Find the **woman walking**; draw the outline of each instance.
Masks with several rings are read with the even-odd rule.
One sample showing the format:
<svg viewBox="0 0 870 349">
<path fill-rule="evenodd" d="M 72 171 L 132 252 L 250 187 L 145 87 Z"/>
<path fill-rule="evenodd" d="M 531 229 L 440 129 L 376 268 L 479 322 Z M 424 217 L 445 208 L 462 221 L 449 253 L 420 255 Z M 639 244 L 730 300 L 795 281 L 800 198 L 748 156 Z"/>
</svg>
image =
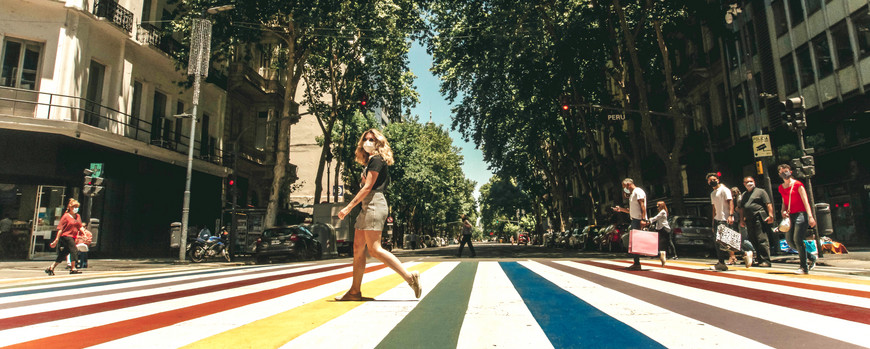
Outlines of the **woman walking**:
<svg viewBox="0 0 870 349">
<path fill-rule="evenodd" d="M 807 233 L 808 227 L 815 227 L 816 223 L 811 210 L 804 185 L 799 181 L 793 178 L 790 166 L 786 164 L 778 165 L 778 171 L 780 176 L 783 180 L 783 184 L 779 185 L 779 192 L 783 199 L 782 215 L 789 218 L 790 224 L 790 229 L 785 233 L 786 241 L 791 248 L 798 251 L 800 260 L 800 268 L 794 273 L 799 274 L 808 274 L 808 271 L 815 266 L 815 260 L 812 261 L 812 265 L 808 267 L 806 247 L 804 243 Z"/>
<path fill-rule="evenodd" d="M 656 204 L 659 211 L 654 217 L 650 218 L 650 224 L 654 224 L 653 229 L 659 233 L 659 255 L 662 266 L 666 265 L 667 252 L 670 251 L 673 259 L 677 259 L 677 256 L 675 246 L 673 242 L 673 232 L 668 222 L 668 210 L 664 201 L 658 201 Z"/>
<path fill-rule="evenodd" d="M 361 292 L 361 285 L 366 263 L 366 247 L 371 255 L 384 263 L 401 276 L 411 287 L 414 291 L 416 299 L 420 297 L 422 292 L 419 272 L 409 272 L 393 254 L 381 247 L 381 235 L 388 212 L 388 206 L 384 192 L 390 181 L 389 166 L 394 163 L 392 151 L 387 140 L 381 132 L 375 129 L 367 130 L 358 142 L 358 146 L 355 152 L 355 160 L 365 166 L 362 177 L 363 181 L 361 189 L 346 207 L 341 210 L 338 215 L 340 219 L 344 219 L 356 205 L 361 203 L 361 210 L 356 219 L 353 252 L 353 273 L 352 284 L 349 290 L 341 297 L 336 297 L 336 301 L 359 301 L 363 299 Z"/>
<path fill-rule="evenodd" d="M 50 267 L 44 270 L 47 275 L 54 275 L 54 270 L 57 265 L 66 261 L 67 255 L 70 255 L 73 261 L 78 260 L 78 250 L 76 246 L 76 240 L 80 234 L 84 234 L 84 229 L 78 212 L 80 205 L 78 201 L 74 199 L 70 199 L 67 210 L 63 215 L 58 226 L 58 232 L 55 240 L 51 242 L 50 247 L 58 247 L 58 252 L 56 260 L 52 263 Z M 73 262 L 70 267 L 70 274 L 81 274 Z"/>
</svg>

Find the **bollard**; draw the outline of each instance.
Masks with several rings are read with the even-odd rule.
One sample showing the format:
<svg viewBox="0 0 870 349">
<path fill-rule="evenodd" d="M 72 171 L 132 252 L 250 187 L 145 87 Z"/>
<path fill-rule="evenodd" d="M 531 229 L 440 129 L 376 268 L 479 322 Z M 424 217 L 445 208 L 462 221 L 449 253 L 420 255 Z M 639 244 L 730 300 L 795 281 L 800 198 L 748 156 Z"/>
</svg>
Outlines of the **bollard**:
<svg viewBox="0 0 870 349">
<path fill-rule="evenodd" d="M 827 203 L 815 203 L 816 213 L 816 228 L 820 236 L 827 236 L 833 234 L 832 222 L 830 205 Z"/>
<path fill-rule="evenodd" d="M 181 240 L 181 236 L 182 224 L 179 222 L 173 222 L 170 226 L 170 248 L 180 248 Z"/>
</svg>

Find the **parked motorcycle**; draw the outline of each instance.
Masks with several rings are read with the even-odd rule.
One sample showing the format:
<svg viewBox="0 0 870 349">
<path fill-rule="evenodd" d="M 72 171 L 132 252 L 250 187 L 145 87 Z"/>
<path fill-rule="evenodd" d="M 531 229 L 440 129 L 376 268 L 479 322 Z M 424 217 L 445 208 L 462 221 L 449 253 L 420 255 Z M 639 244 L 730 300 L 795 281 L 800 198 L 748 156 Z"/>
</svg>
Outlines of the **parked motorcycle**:
<svg viewBox="0 0 870 349">
<path fill-rule="evenodd" d="M 228 263 L 232 260 L 229 252 L 227 243 L 229 234 L 226 229 L 223 228 L 219 236 L 205 235 L 198 236 L 195 241 L 189 242 L 187 249 L 187 253 L 191 260 L 196 263 L 203 262 L 206 258 L 219 257 L 224 258 Z"/>
</svg>

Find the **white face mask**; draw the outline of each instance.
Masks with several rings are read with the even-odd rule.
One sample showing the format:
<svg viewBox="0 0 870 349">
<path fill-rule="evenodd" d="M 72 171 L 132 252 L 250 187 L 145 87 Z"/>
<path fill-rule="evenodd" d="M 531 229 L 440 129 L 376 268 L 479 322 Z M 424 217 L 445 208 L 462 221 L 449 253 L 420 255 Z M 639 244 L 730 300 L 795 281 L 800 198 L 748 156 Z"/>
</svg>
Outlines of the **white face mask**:
<svg viewBox="0 0 870 349">
<path fill-rule="evenodd" d="M 623 189 L 626 194 L 631 194 L 631 191 L 627 188 L 624 187 Z"/>
<path fill-rule="evenodd" d="M 76 208 L 73 208 L 73 213 L 77 213 L 76 214 L 79 212 L 79 208 L 78 207 L 74 207 Z"/>
<path fill-rule="evenodd" d="M 370 141 L 367 141 L 363 143 L 363 148 L 367 153 L 371 153 L 375 150 L 375 146 L 374 142 Z"/>
</svg>

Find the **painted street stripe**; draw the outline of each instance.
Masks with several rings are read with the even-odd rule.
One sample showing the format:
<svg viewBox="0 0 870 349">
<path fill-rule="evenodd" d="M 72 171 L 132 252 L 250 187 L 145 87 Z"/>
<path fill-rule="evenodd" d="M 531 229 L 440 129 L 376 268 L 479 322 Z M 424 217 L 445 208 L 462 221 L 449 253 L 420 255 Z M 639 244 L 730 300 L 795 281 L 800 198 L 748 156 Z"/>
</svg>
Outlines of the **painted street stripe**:
<svg viewBox="0 0 870 349">
<path fill-rule="evenodd" d="M 791 308 L 864 324 L 870 324 L 870 309 L 857 307 L 850 305 L 835 303 L 822 300 L 777 293 L 740 286 L 659 273 L 642 272 L 635 272 L 622 269 L 626 272 L 634 273 L 638 275 L 663 281 L 675 283 L 699 289 L 711 291 L 780 306 Z M 617 270 L 621 267 L 598 262 L 585 261 L 581 263 Z M 732 275 L 732 277 L 741 278 L 742 275 Z"/>
<path fill-rule="evenodd" d="M 746 271 L 770 275 L 774 275 L 787 276 L 791 278 L 796 278 L 805 281 L 813 280 L 830 282 L 834 282 L 838 284 L 846 283 L 865 286 L 870 286 L 870 279 L 853 277 L 849 278 L 845 278 L 837 276 L 825 275 L 821 275 L 817 273 L 813 273 L 806 275 L 797 275 L 792 272 L 798 268 L 785 269 L 775 266 L 772 268 L 765 268 L 755 267 L 747 269 L 740 265 L 735 266 L 729 266 L 729 270 L 734 271 Z M 673 264 L 677 264 L 692 265 L 702 267 L 702 269 L 692 268 L 685 268 L 698 272 L 722 273 L 724 275 L 732 274 L 713 271 L 708 268 L 714 265 L 707 263 L 703 263 L 679 260 L 679 262 L 668 262 L 667 268 Z M 651 263 L 647 265 L 660 267 L 660 265 Z M 623 260 L 624 263 L 633 263 L 633 261 Z M 801 283 L 801 285 L 810 285 L 805 283 Z M 865 293 L 869 291 L 864 290 Z"/>
<path fill-rule="evenodd" d="M 345 292 L 340 292 L 276 315 L 268 317 L 193 343 L 183 347 L 188 349 L 224 347 L 235 348 L 243 347 L 258 348 L 276 348 L 313 329 L 365 303 L 363 302 L 335 302 L 333 297 L 340 296 Z M 398 274 L 390 275 L 365 283 L 362 289 L 363 295 L 367 297 L 376 297 L 404 282 Z M 432 267 L 438 263 L 422 263 L 409 269 L 422 272 Z"/>
<path fill-rule="evenodd" d="M 550 267 L 537 262 L 530 261 L 519 263 L 610 316 L 643 333 L 668 348 L 683 348 L 694 349 L 699 347 L 699 343 L 727 343 L 728 347 L 741 348 L 769 348 L 759 342 L 740 336 L 725 329 L 719 328 L 680 314 L 582 278 Z M 602 276 L 609 276 L 608 272 L 594 267 L 563 261 L 557 263 L 587 270 Z M 631 282 L 631 280 L 619 279 L 623 281 Z"/>
<path fill-rule="evenodd" d="M 613 318 L 516 262 L 500 262 L 500 265 L 554 346 L 558 348 L 573 348 L 588 347 L 603 343 L 615 348 L 663 348 L 663 346 L 642 333 Z"/>
<path fill-rule="evenodd" d="M 461 328 L 457 348 L 465 348 L 472 349 L 492 347 L 497 348 L 535 348 L 540 349 L 553 348 L 552 344 L 533 316 L 507 276 L 497 262 L 480 262 L 475 278 L 469 301 L 468 310 Z"/>
<path fill-rule="evenodd" d="M 172 299 L 203 294 L 228 289 L 240 287 L 307 274 L 328 271 L 348 266 L 344 264 L 306 271 L 293 273 L 282 274 L 250 279 L 215 285 L 146 296 L 125 299 L 95 304 L 91 304 L 70 308 L 5 318 L 0 319 L 0 331 L 13 328 L 31 325 L 43 322 L 53 321 L 96 313 L 125 308 Z"/>
<path fill-rule="evenodd" d="M 323 325 L 313 329 L 285 344 L 280 348 L 359 348 L 364 349 L 375 348 L 397 324 L 421 302 L 416 299 L 407 284 L 403 283 L 376 297 L 376 301 L 368 301 L 348 312 L 329 321 Z M 421 278 L 423 289 L 421 299 L 425 299 L 427 293 L 457 266 L 459 262 L 442 262 L 426 271 Z"/>
<path fill-rule="evenodd" d="M 304 281 L 286 286 L 230 298 L 221 299 L 188 307 L 176 309 L 157 314 L 126 320 L 59 335 L 48 337 L 11 346 L 8 348 L 19 348 L 50 347 L 55 348 L 74 347 L 79 348 L 98 344 L 143 332 L 231 309 L 297 292 L 352 276 L 352 272 L 347 272 Z M 365 269 L 368 272 L 381 269 L 387 266 L 382 264 Z"/>
<path fill-rule="evenodd" d="M 71 288 L 77 291 L 74 293 L 64 293 L 60 295 L 55 295 L 5 303 L 0 304 L 3 309 L 7 309 L 51 302 L 58 302 L 68 300 L 81 300 L 88 297 L 93 297 L 110 295 L 128 292 L 176 286 L 193 283 L 214 280 L 225 279 L 229 277 L 240 276 L 247 276 L 301 268 L 307 265 L 293 265 L 288 267 L 253 270 L 255 271 L 243 270 L 239 272 L 228 273 L 224 272 L 219 275 L 211 275 L 199 278 L 193 278 L 197 274 L 173 275 L 141 279 L 134 282 L 142 283 L 139 285 L 121 288 L 108 287 L 101 290 L 89 292 L 76 287 Z M 156 284 L 150 283 L 144 283 L 141 281 L 150 281 L 171 278 L 181 278 L 181 280 L 170 281 Z M 91 287 L 111 285 L 116 285 L 121 283 L 110 282 L 89 285 L 86 287 Z M 131 282 L 134 280 L 125 280 L 125 282 Z"/>
<path fill-rule="evenodd" d="M 663 291 L 638 285 L 636 278 L 647 277 L 647 274 L 658 274 L 652 271 L 640 272 L 629 272 L 621 268 L 602 263 L 578 261 L 579 264 L 603 268 L 611 273 L 622 274 L 629 274 L 635 278 L 627 278 L 623 280 L 635 280 L 635 282 L 618 280 L 619 275 L 609 277 L 600 275 L 605 273 L 592 272 L 550 262 L 541 262 L 546 265 L 578 276 L 669 310 L 730 331 L 772 347 L 791 347 L 816 346 L 846 348 L 856 347 L 854 344 L 817 334 L 803 329 L 785 325 L 771 319 L 770 313 L 766 318 L 759 318 L 751 315 L 762 314 L 773 306 L 763 307 L 752 307 L 749 303 L 739 309 L 748 309 L 741 312 L 729 310 L 727 304 L 741 301 L 741 295 L 727 297 L 727 301 L 719 301 L 720 306 L 709 297 L 699 296 L 697 301 L 682 295 L 675 295 L 673 291 Z M 677 284 L 694 291 L 696 289 L 689 285 Z M 660 286 L 664 290 L 668 287 Z"/>
<path fill-rule="evenodd" d="M 414 348 L 422 346 L 434 348 L 456 348 L 460 331 L 468 306 L 470 296 L 478 264 L 477 262 L 462 262 L 451 271 L 423 300 L 380 342 L 376 348 Z"/>
</svg>

